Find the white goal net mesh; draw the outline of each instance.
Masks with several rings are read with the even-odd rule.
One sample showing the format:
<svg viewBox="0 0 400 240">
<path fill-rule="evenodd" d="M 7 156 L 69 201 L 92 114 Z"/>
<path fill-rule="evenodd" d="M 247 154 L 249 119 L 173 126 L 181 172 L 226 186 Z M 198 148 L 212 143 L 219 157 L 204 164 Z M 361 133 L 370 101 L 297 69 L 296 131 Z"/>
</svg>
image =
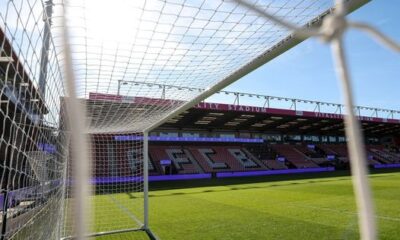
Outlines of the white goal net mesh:
<svg viewBox="0 0 400 240">
<path fill-rule="evenodd" d="M 73 212 L 74 202 L 70 189 L 76 184 L 73 177 L 76 161 L 70 155 L 70 140 L 67 127 L 68 113 L 64 104 L 68 99 L 64 86 L 64 29 L 68 29 L 70 53 L 77 96 L 86 109 L 86 116 L 68 116 L 85 123 L 90 145 L 89 153 L 92 159 L 91 180 L 93 191 L 87 197 L 93 208 L 93 219 L 90 223 L 90 233 L 121 231 L 141 228 L 146 221 L 144 174 L 146 169 L 152 170 L 152 161 L 144 167 L 143 132 L 151 129 L 196 101 L 206 97 L 295 45 L 302 40 L 293 40 L 292 30 L 244 6 L 239 1 L 225 0 L 111 0 L 6 0 L 0 2 L 0 93 L 1 97 L 0 124 L 2 124 L 0 145 L 1 197 L 3 211 L 2 226 L 7 222 L 3 235 L 10 237 L 35 232 L 37 239 L 47 239 L 74 235 L 73 222 L 78 216 Z M 246 1 L 257 9 L 297 26 L 309 26 L 320 23 L 321 18 L 330 13 L 334 3 L 329 0 L 287 0 L 283 1 L 265 0 Z M 364 1 L 345 1 L 358 3 L 360 7 Z"/>
<path fill-rule="evenodd" d="M 96 153 L 93 162 L 94 175 L 98 196 L 93 203 L 95 219 L 95 232 L 102 232 L 140 227 L 143 222 L 143 182 L 136 180 L 143 176 L 143 166 L 139 164 L 142 160 L 142 140 L 136 136 L 197 96 L 207 89 L 224 79 L 259 55 L 272 48 L 290 34 L 290 31 L 267 20 L 231 1 L 128 1 L 124 0 L 104 1 L 91 0 L 83 1 L 78 0 L 68 2 L 67 26 L 71 36 L 69 40 L 76 83 L 78 97 L 86 99 L 88 130 L 97 140 L 92 145 Z M 257 6 L 263 9 L 268 9 L 281 18 L 287 19 L 300 26 L 309 22 L 331 6 L 331 1 L 259 1 Z M 116 137 L 124 137 L 134 137 L 132 141 L 117 141 Z M 116 218 L 111 221 L 103 221 L 108 218 Z M 103 136 L 104 132 L 112 135 Z"/>
<path fill-rule="evenodd" d="M 67 26 L 70 32 L 70 44 L 78 96 L 86 101 L 89 132 L 97 139 L 92 146 L 95 150 L 93 170 L 98 196 L 93 203 L 96 224 L 94 231 L 100 232 L 139 227 L 143 224 L 143 197 L 130 196 L 125 192 L 143 193 L 143 182 L 135 181 L 143 175 L 143 166 L 139 164 L 143 157 L 140 133 L 160 121 L 172 112 L 202 93 L 199 89 L 206 89 L 226 78 L 241 67 L 277 44 L 290 34 L 288 30 L 263 18 L 231 1 L 119 1 L 69 1 L 68 5 Z M 275 15 L 289 20 L 299 25 L 304 25 L 328 9 L 333 4 L 329 1 L 288 1 L 276 3 L 269 1 L 260 1 L 257 6 L 273 11 Z M 135 139 L 130 142 L 115 140 L 126 135 Z M 114 221 L 101 221 L 114 215 Z M 104 136 L 104 132 L 112 134 Z"/>
<path fill-rule="evenodd" d="M 50 26 L 44 15 L 44 7 L 42 1 L 0 1 L 0 183 L 1 239 L 54 239 L 58 237 L 61 222 L 59 220 L 63 213 L 62 208 L 64 196 L 63 186 L 65 178 L 64 174 L 65 158 L 67 153 L 65 137 L 62 127 L 63 123 L 60 119 L 60 97 L 65 95 L 59 61 L 56 54 L 53 40 L 50 35 Z"/>
<path fill-rule="evenodd" d="M 71 34 L 70 41 L 74 66 L 78 86 L 77 93 L 80 97 L 89 99 L 88 110 L 90 133 L 142 131 L 158 121 L 173 110 L 194 98 L 199 92 L 190 88 L 204 89 L 213 85 L 225 78 L 258 55 L 270 48 L 289 35 L 289 31 L 230 1 L 132 1 L 120 0 L 112 1 L 69 1 L 70 10 L 67 20 Z M 260 1 L 258 6 L 263 9 L 268 9 L 278 16 L 299 25 L 303 25 L 330 7 L 331 1 Z"/>
</svg>

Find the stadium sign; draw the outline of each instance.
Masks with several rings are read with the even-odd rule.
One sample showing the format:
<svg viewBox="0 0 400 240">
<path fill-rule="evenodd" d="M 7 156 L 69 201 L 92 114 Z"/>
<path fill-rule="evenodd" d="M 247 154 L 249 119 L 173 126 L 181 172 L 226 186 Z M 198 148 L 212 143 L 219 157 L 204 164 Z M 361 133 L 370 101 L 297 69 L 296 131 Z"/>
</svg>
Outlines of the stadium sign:
<svg viewBox="0 0 400 240">
<path fill-rule="evenodd" d="M 333 113 L 313 112 L 309 111 L 303 111 L 284 109 L 268 108 L 264 107 L 250 106 L 243 105 L 227 104 L 203 102 L 197 104 L 194 108 L 200 109 L 222 111 L 231 111 L 253 113 L 274 114 L 278 115 L 295 116 L 299 116 L 316 118 L 335 119 L 343 119 L 345 115 L 341 114 Z M 374 117 L 362 116 L 357 116 L 360 121 L 378 122 L 391 123 L 399 123 L 400 120 L 396 119 L 391 119 Z"/>
<path fill-rule="evenodd" d="M 336 119 L 343 119 L 345 115 L 336 113 L 326 113 L 318 111 L 304 111 L 288 109 L 267 108 L 267 107 L 252 106 L 233 104 L 229 104 L 206 102 L 202 102 L 194 106 L 195 109 L 201 109 L 217 111 L 227 111 L 244 112 L 251 113 L 272 114 L 290 116 L 298 116 L 315 118 Z M 134 103 L 142 105 L 146 105 L 169 106 L 174 104 L 178 104 L 181 102 L 176 100 L 154 98 L 140 97 L 133 97 L 108 94 L 96 93 L 89 93 L 89 100 L 106 101 L 116 101 L 126 103 Z M 384 123 L 400 123 L 400 119 L 392 119 L 375 117 L 363 116 L 358 116 L 359 121 L 364 121 Z"/>
</svg>

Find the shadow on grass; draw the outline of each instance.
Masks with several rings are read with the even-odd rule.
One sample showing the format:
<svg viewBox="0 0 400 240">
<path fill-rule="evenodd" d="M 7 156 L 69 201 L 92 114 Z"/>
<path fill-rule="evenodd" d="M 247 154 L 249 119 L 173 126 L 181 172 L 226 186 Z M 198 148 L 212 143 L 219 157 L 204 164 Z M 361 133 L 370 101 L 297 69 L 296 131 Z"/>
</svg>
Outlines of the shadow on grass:
<svg viewBox="0 0 400 240">
<path fill-rule="evenodd" d="M 240 190 L 259 189 L 263 189 L 276 187 L 280 187 L 287 186 L 304 184 L 304 185 L 312 183 L 331 182 L 339 181 L 344 180 L 349 180 L 347 179 L 329 179 L 331 180 L 311 181 L 294 182 L 290 182 L 279 184 L 274 184 L 262 186 L 255 186 L 257 185 L 238 187 L 231 187 L 223 189 L 207 189 L 199 191 L 191 192 L 177 192 L 157 194 L 157 195 L 153 194 L 149 194 L 150 197 L 164 197 L 168 196 L 185 195 L 190 195 L 207 193 L 224 192 L 235 190 Z M 131 193 L 127 193 L 128 195 Z"/>
<path fill-rule="evenodd" d="M 240 190 L 259 189 L 263 189 L 276 187 L 280 187 L 287 186 L 304 184 L 304 185 L 312 183 L 331 182 L 346 180 L 349 180 L 347 179 L 329 179 L 331 180 L 311 181 L 294 182 L 290 182 L 279 184 L 274 184 L 263 186 L 256 186 L 256 185 L 240 187 L 231 187 L 223 189 L 207 189 L 199 191 L 191 192 L 176 192 L 154 195 L 156 194 L 149 194 L 150 197 L 163 197 L 167 196 L 186 195 L 190 195 L 207 193 L 224 192 L 235 190 Z"/>
<path fill-rule="evenodd" d="M 228 178 L 224 178 L 216 179 L 218 178 L 208 179 L 180 180 L 174 181 L 154 182 L 150 182 L 150 191 L 165 190 L 169 190 L 185 188 L 205 187 L 210 186 L 222 186 L 243 184 L 247 184 L 265 182 L 273 182 L 284 181 L 301 180 L 310 179 L 309 183 L 318 182 L 322 182 L 321 178 L 343 177 L 347 177 L 351 175 L 349 171 L 337 171 L 333 172 L 313 173 L 294 174 L 278 175 L 247 177 Z M 400 169 L 390 171 L 385 169 L 373 170 L 372 169 L 370 178 L 382 177 L 378 174 L 383 173 L 400 172 Z M 343 180 L 347 178 L 340 178 Z M 312 180 L 317 179 L 319 180 Z"/>
<path fill-rule="evenodd" d="M 130 199 L 134 199 L 138 197 L 136 196 L 131 192 L 127 192 L 126 195 L 127 193 Z"/>
<path fill-rule="evenodd" d="M 235 178 L 217 179 L 208 179 L 167 182 L 153 182 L 150 186 L 150 191 L 183 189 L 187 188 L 206 187 L 212 187 L 223 186 L 228 187 L 223 189 L 207 189 L 199 191 L 187 192 L 177 192 L 162 194 L 149 194 L 150 197 L 160 197 L 180 195 L 186 195 L 207 193 L 216 192 L 222 192 L 236 190 L 240 190 L 257 189 L 279 187 L 285 186 L 302 185 L 327 182 L 333 182 L 349 180 L 350 172 L 348 171 L 336 171 L 338 172 L 320 173 L 314 173 L 290 175 L 286 175 L 264 176 Z M 394 171 L 373 171 L 370 176 L 372 178 L 386 177 L 395 175 L 380 175 L 380 173 L 386 173 Z M 258 183 L 262 183 L 262 182 L 266 183 L 271 182 L 271 184 L 262 186 L 252 185 L 240 187 L 232 186 L 231 185 Z M 307 179 L 311 179 L 307 181 L 303 181 Z M 282 182 L 280 183 L 272 183 L 274 182 Z M 302 180 L 302 181 L 295 181 L 297 180 Z"/>
</svg>

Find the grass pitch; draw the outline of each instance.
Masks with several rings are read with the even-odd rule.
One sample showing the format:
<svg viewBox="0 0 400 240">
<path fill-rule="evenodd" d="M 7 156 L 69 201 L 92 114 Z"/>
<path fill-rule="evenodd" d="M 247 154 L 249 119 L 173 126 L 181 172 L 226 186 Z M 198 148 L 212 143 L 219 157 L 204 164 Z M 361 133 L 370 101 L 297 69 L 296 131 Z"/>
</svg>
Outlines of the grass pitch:
<svg viewBox="0 0 400 240">
<path fill-rule="evenodd" d="M 357 215 L 350 177 L 346 176 L 326 177 L 306 179 L 302 176 L 290 176 L 298 179 L 284 180 L 275 177 L 251 178 L 181 182 L 152 184 L 150 196 L 150 227 L 161 239 L 317 239 L 358 239 Z M 379 231 L 379 239 L 400 239 L 400 173 L 371 174 L 370 179 L 373 187 Z M 143 233 L 128 233 L 124 234 L 106 236 L 96 239 L 146 239 Z M 113 216 L 102 220 L 111 226 L 114 224 L 112 219 L 119 216 Z M 124 198 L 126 194 L 113 194 L 118 198 Z"/>
</svg>

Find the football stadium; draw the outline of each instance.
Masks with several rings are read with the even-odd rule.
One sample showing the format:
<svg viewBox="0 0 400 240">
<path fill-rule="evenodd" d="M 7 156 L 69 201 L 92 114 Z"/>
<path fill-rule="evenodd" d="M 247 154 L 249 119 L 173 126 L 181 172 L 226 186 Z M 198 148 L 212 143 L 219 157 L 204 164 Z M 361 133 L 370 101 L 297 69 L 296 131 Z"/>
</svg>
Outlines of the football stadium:
<svg viewBox="0 0 400 240">
<path fill-rule="evenodd" d="M 391 61 L 399 61 L 400 44 L 381 31 L 380 26 L 390 21 L 390 13 L 375 26 L 353 20 L 352 15 L 378 1 L 358 0 L 319 1 L 305 0 L 137 0 L 5 0 L 0 3 L 0 233 L 1 240 L 10 239 L 258 239 L 400 239 L 400 112 L 397 99 L 372 106 L 356 102 L 357 85 L 352 86 L 352 72 L 345 57 L 352 47 L 344 43 L 344 33 L 353 30 L 361 31 L 379 47 L 393 55 Z M 257 87 L 235 88 L 233 84 L 239 80 L 250 86 L 247 75 L 273 63 L 281 56 L 303 46 L 309 40 L 318 39 L 332 49 L 334 75 L 341 88 L 343 103 L 318 99 L 323 93 L 313 95 L 311 89 L 295 96 L 262 93 Z M 363 67 L 366 78 L 375 72 L 394 79 L 399 76 L 398 64 L 390 62 L 389 66 Z M 300 92 L 304 90 L 288 86 L 283 92 Z M 376 5 L 391 9 L 386 4 L 399 7 L 398 3 L 381 3 Z M 293 65 L 280 61 L 288 73 Z M 374 59 L 375 49 L 370 49 L 368 56 Z M 384 75 L 385 70 L 392 71 L 393 75 Z"/>
</svg>

